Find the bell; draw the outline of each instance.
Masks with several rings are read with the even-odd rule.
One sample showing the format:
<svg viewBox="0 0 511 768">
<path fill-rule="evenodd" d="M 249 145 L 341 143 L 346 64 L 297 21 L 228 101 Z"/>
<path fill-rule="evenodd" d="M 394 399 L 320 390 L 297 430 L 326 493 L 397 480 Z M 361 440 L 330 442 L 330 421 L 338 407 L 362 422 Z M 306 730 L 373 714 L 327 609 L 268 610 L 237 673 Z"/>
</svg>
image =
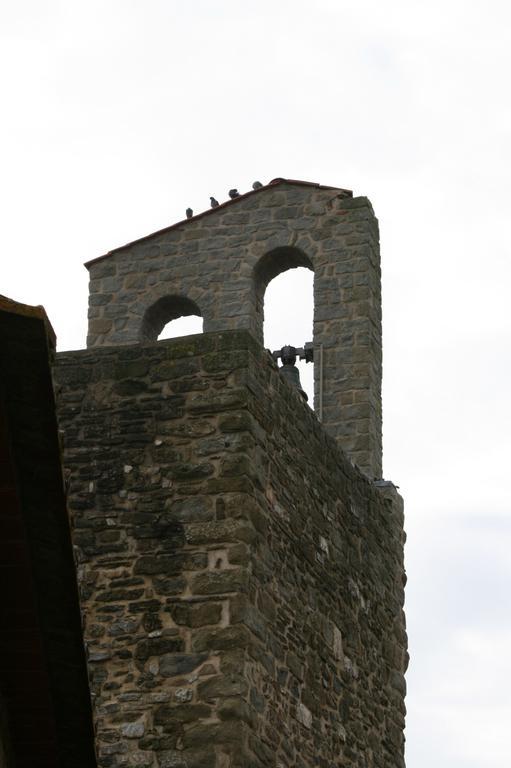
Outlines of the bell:
<svg viewBox="0 0 511 768">
<path fill-rule="evenodd" d="M 282 365 L 279 369 L 281 374 L 292 386 L 296 388 L 305 400 L 308 401 L 308 397 L 301 384 L 299 370 L 295 363 L 297 355 L 297 349 L 291 346 L 283 346 L 279 355 L 282 361 Z"/>
</svg>

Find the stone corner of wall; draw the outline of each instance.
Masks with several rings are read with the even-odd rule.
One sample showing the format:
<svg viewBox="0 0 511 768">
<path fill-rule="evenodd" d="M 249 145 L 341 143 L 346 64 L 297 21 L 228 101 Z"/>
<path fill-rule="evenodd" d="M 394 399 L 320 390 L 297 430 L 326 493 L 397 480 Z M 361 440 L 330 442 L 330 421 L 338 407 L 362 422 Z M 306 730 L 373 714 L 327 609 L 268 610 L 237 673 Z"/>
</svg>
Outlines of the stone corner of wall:
<svg viewBox="0 0 511 768">
<path fill-rule="evenodd" d="M 349 210 L 347 209 L 363 208 L 367 207 L 374 214 L 373 206 L 370 200 L 367 196 L 357 196 L 353 197 L 347 197 L 339 199 L 339 208 Z"/>
<path fill-rule="evenodd" d="M 397 526 L 402 531 L 404 528 L 404 501 L 403 497 L 399 491 L 397 486 L 391 481 L 385 480 L 378 480 L 373 482 L 373 484 L 377 491 L 386 501 Z"/>
</svg>

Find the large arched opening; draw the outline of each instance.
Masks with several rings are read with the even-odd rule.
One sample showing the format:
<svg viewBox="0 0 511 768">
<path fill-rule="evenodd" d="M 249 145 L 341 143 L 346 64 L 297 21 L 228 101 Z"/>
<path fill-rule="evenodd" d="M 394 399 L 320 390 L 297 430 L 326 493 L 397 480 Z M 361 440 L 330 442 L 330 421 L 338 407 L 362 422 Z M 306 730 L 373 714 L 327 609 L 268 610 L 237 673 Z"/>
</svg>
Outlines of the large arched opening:
<svg viewBox="0 0 511 768">
<path fill-rule="evenodd" d="M 299 348 L 313 339 L 314 293 L 314 274 L 311 259 L 302 251 L 293 247 L 279 247 L 264 255 L 257 265 L 254 274 L 255 281 L 256 313 L 260 324 L 265 346 L 273 351 L 288 344 Z M 312 407 L 314 390 L 314 373 L 312 364 L 297 360 L 302 386 L 309 398 L 309 403 Z"/>
<path fill-rule="evenodd" d="M 142 341 L 150 342 L 198 333 L 202 333 L 202 314 L 197 304 L 186 297 L 172 295 L 162 297 L 152 304 L 146 311 L 142 321 L 140 337 Z"/>
</svg>

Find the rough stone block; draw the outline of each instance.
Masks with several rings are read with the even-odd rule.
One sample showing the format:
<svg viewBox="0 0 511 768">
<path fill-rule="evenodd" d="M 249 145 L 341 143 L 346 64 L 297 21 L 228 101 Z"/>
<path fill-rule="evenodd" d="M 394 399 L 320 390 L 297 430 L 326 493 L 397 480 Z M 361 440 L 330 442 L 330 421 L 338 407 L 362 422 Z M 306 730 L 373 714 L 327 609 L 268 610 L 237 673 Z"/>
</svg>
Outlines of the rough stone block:
<svg viewBox="0 0 511 768">
<path fill-rule="evenodd" d="M 195 575 L 192 579 L 190 587 L 194 595 L 217 595 L 246 590 L 247 578 L 247 573 L 242 569 L 229 569 L 231 570 L 206 572 Z"/>
</svg>

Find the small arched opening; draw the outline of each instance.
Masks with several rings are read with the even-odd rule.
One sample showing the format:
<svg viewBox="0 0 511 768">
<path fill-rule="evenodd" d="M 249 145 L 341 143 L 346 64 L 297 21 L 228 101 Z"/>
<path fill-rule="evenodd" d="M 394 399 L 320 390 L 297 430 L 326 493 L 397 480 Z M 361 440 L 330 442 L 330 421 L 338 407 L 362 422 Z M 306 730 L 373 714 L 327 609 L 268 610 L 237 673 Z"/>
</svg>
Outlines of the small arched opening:
<svg viewBox="0 0 511 768">
<path fill-rule="evenodd" d="M 314 274 L 311 260 L 305 253 L 295 247 L 280 247 L 269 252 L 262 257 L 254 272 L 255 284 L 256 314 L 260 323 L 265 346 L 273 351 L 281 348 L 285 345 L 300 347 L 313 339 L 314 291 Z M 312 364 L 297 360 L 302 386 L 308 396 L 310 405 L 312 405 L 314 389 L 314 373 Z"/>
<path fill-rule="evenodd" d="M 149 342 L 194 334 L 202 332 L 203 328 L 202 314 L 196 303 L 186 297 L 176 296 L 164 296 L 158 300 L 147 309 L 144 315 L 141 328 L 141 340 Z"/>
</svg>

